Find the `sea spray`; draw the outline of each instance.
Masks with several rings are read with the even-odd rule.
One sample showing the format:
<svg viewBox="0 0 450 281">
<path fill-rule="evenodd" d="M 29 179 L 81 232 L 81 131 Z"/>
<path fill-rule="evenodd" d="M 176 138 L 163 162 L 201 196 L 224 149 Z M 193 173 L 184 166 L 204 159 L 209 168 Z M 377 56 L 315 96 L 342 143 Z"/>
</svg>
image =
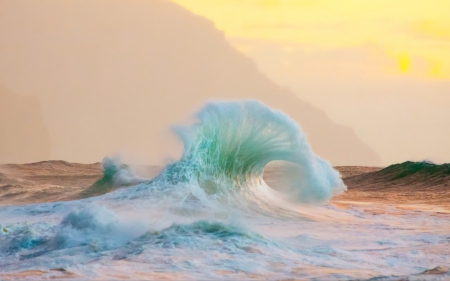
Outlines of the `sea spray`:
<svg viewBox="0 0 450 281">
<path fill-rule="evenodd" d="M 449 263 L 448 240 L 448 217 L 443 213 L 402 211 L 396 215 L 386 214 L 378 215 L 359 207 L 341 209 L 331 204 L 323 206 L 309 203 L 321 203 L 345 189 L 338 174 L 330 165 L 312 152 L 300 127 L 281 112 L 272 110 L 257 101 L 211 103 L 198 113 L 198 122 L 191 127 L 178 128 L 177 132 L 185 143 L 185 151 L 179 162 L 169 165 L 158 178 L 125 188 L 121 188 L 100 196 L 65 202 L 0 207 L 0 224 L 5 229 L 0 236 L 0 278 L 15 279 L 22 277 L 29 279 L 109 279 L 113 278 L 194 280 L 267 279 L 279 280 L 300 278 L 325 280 L 366 279 L 382 275 L 396 276 L 420 273 L 426 269 Z M 292 163 L 292 179 L 283 193 L 270 188 L 262 177 L 265 167 L 273 161 Z M 105 177 L 111 182 L 128 167 L 119 162 L 105 160 Z"/>
<path fill-rule="evenodd" d="M 334 170 L 328 162 L 323 160 L 313 153 L 300 126 L 281 111 L 274 111 L 259 101 L 243 101 L 241 102 L 216 102 L 207 104 L 196 116 L 198 120 L 193 126 L 176 128 L 176 132 L 184 143 L 184 153 L 179 161 L 170 165 L 156 178 L 150 181 L 146 181 L 134 175 L 128 166 L 121 163 L 120 158 L 105 158 L 103 162 L 104 177 L 86 191 L 85 195 L 100 195 L 124 185 L 140 184 L 98 197 L 64 203 L 53 203 L 28 206 L 19 210 L 27 214 L 60 216 L 60 222 L 47 231 L 36 230 L 35 226 L 5 244 L 18 245 L 14 251 L 35 250 L 31 255 L 57 249 L 87 246 L 98 250 L 118 247 L 137 235 L 140 235 L 149 229 L 156 229 L 159 224 L 166 228 L 176 225 L 210 226 L 214 227 L 244 218 L 248 218 L 259 213 L 271 219 L 285 215 L 292 216 L 287 199 L 299 203 L 318 203 L 327 202 L 334 194 L 344 191 L 345 187 L 338 172 Z M 294 163 L 299 170 L 285 194 L 279 193 L 267 186 L 263 179 L 264 168 L 270 162 L 279 160 Z M 115 213 L 100 206 L 110 204 L 116 208 L 129 209 L 128 216 L 140 217 L 142 221 L 152 221 L 145 227 L 131 225 L 118 220 Z M 206 220 L 209 224 L 195 223 Z M 131 233 L 123 230 L 135 228 Z"/>
<path fill-rule="evenodd" d="M 319 203 L 328 201 L 332 196 L 345 190 L 346 188 L 337 171 L 326 161 L 314 154 L 301 128 L 296 122 L 280 111 L 274 111 L 259 101 L 249 100 L 240 102 L 213 102 L 208 104 L 196 115 L 198 122 L 189 127 L 177 127 L 176 132 L 184 144 L 184 152 L 180 161 L 169 166 L 159 179 L 174 184 L 184 182 L 189 182 L 197 184 L 210 194 L 220 194 L 243 191 L 244 193 L 256 188 L 255 185 L 260 185 L 265 166 L 271 161 L 282 160 L 297 164 L 301 169 L 301 176 L 291 187 L 289 191 L 289 197 L 303 203 Z"/>
</svg>

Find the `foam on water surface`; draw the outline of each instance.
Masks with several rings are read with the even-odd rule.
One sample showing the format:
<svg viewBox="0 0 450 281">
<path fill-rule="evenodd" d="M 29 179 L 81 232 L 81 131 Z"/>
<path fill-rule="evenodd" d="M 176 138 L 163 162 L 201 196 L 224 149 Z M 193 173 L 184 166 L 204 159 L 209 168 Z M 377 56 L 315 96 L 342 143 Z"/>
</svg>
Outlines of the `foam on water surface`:
<svg viewBox="0 0 450 281">
<path fill-rule="evenodd" d="M 75 201 L 5 207 L 0 207 L 0 277 L 5 279 L 30 278 L 77 278 L 100 279 L 214 279 L 263 279 L 317 278 L 326 280 L 364 278 L 385 275 L 411 275 L 439 265 L 450 264 L 450 228 L 448 215 L 394 209 L 377 215 L 357 206 L 343 210 L 327 202 L 332 196 L 346 190 L 338 172 L 325 161 L 313 153 L 300 127 L 282 112 L 275 111 L 256 101 L 211 103 L 198 113 L 198 122 L 190 127 L 176 129 L 186 146 L 181 160 L 169 165 L 161 175 L 152 180 L 96 197 Z M 295 163 L 292 179 L 281 192 L 270 188 L 263 180 L 264 167 L 269 163 L 279 160 Z M 109 161 L 108 178 L 119 179 L 113 171 L 121 171 L 121 178 L 136 179 L 118 164 Z"/>
</svg>

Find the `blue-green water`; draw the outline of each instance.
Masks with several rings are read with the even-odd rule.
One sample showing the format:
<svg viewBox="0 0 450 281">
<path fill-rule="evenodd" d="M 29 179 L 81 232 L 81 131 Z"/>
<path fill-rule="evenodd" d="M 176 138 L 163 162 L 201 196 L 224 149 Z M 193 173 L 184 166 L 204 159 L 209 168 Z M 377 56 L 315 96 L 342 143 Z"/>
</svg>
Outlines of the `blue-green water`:
<svg viewBox="0 0 450 281">
<path fill-rule="evenodd" d="M 193 126 L 176 128 L 176 132 L 183 141 L 185 149 L 180 160 L 170 165 L 156 178 L 146 181 L 132 176 L 123 164 L 105 159 L 105 180 L 129 186 L 104 195 L 74 201 L 6 207 L 0 207 L 0 273 L 13 273 L 26 270 L 39 270 L 48 271 L 47 277 L 58 276 L 71 272 L 73 278 L 90 279 L 179 279 L 202 280 L 220 279 L 227 280 L 260 279 L 279 280 L 292 278 L 344 279 L 367 278 L 383 275 L 411 275 L 437 265 L 450 264 L 449 252 L 434 250 L 448 247 L 450 242 L 449 217 L 414 212 L 392 215 L 388 213 L 376 215 L 359 206 L 342 210 L 327 202 L 335 195 L 346 190 L 338 172 L 313 152 L 300 126 L 282 112 L 273 110 L 258 101 L 209 103 L 197 115 L 197 121 Z M 272 161 L 285 161 L 293 164 L 289 184 L 282 192 L 272 189 L 263 180 L 264 167 Z"/>
</svg>

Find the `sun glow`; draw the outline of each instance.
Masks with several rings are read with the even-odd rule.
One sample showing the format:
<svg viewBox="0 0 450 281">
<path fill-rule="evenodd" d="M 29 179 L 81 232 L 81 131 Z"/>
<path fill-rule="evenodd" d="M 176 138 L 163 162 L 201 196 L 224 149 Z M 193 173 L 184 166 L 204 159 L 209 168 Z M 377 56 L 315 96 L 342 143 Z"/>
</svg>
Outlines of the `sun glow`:
<svg viewBox="0 0 450 281">
<path fill-rule="evenodd" d="M 411 67 L 411 60 L 408 54 L 404 53 L 406 54 L 401 54 L 399 58 L 399 63 L 401 72 L 405 72 L 404 73 L 409 71 Z"/>
<path fill-rule="evenodd" d="M 244 38 L 274 42 L 288 49 L 297 46 L 328 50 L 348 48 L 370 48 L 380 50 L 384 53 L 388 61 L 399 66 L 394 70 L 389 66 L 389 74 L 410 75 L 421 77 L 450 79 L 450 0 L 420 0 L 416 1 L 400 0 L 369 0 L 365 1 L 355 0 L 244 0 L 172 0 L 195 13 L 206 17 L 214 21 L 218 29 L 224 30 L 228 38 Z M 249 51 L 250 46 L 237 48 L 245 52 Z"/>
</svg>

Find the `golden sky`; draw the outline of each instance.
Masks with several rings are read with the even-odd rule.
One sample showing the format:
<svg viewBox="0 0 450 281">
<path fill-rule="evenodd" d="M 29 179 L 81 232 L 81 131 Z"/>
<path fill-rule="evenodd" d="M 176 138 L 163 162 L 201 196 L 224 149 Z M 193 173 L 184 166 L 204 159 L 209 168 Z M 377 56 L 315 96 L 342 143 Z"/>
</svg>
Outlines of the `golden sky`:
<svg viewBox="0 0 450 281">
<path fill-rule="evenodd" d="M 253 60 L 261 71 L 278 84 L 289 88 L 300 98 L 323 110 L 334 122 L 348 126 L 382 157 L 383 165 L 410 160 L 429 160 L 448 163 L 450 155 L 446 149 L 450 134 L 447 123 L 450 118 L 450 31 L 450 0 L 172 0 L 196 14 L 212 20 L 219 30 L 223 30 L 230 43 Z"/>
<path fill-rule="evenodd" d="M 224 31 L 227 37 L 262 40 L 283 45 L 284 52 L 293 52 L 298 48 L 309 48 L 317 50 L 350 49 L 363 49 L 378 54 L 382 53 L 385 59 L 373 61 L 381 74 L 403 75 L 431 79 L 450 79 L 450 0 L 277 0 L 172 0 L 191 11 L 214 21 L 217 28 Z M 243 52 L 249 52 L 254 46 L 248 42 L 244 43 L 240 42 L 233 45 Z"/>
</svg>

